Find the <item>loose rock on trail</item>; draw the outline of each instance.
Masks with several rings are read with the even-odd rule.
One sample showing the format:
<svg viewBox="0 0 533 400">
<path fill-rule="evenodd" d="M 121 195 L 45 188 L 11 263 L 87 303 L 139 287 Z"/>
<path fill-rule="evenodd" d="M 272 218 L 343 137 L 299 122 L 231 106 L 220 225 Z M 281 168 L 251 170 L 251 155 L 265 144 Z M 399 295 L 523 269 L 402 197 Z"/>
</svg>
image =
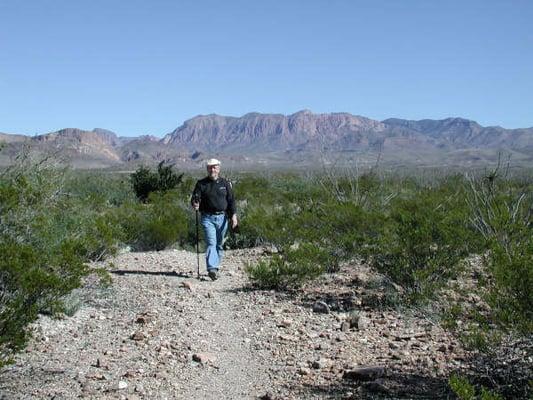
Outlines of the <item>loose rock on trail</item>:
<svg viewBox="0 0 533 400">
<path fill-rule="evenodd" d="M 81 299 L 80 308 L 73 316 L 57 320 L 43 316 L 34 324 L 35 334 L 26 350 L 16 356 L 15 363 L 0 371 L 0 399 L 189 399 L 422 398 L 430 392 L 434 398 L 445 398 L 449 394 L 445 383 L 450 371 L 462 369 L 465 355 L 459 344 L 432 322 L 416 316 L 407 317 L 371 306 L 360 284 L 368 272 L 362 267 L 351 267 L 329 275 L 297 292 L 282 293 L 250 289 L 244 271 L 246 263 L 259 257 L 261 250 L 226 251 L 220 280 L 212 282 L 204 275 L 200 281 L 196 279 L 196 254 L 178 250 L 123 254 L 112 260 L 112 285 L 103 288 L 93 276 L 77 294 Z"/>
</svg>

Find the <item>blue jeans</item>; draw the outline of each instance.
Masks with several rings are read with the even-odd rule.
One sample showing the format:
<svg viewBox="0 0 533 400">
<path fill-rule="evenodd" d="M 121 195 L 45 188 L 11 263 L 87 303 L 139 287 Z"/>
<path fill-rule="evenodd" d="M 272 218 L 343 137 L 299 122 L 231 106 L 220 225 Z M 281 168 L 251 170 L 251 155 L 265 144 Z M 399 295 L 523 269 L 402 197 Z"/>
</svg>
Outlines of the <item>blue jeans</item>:
<svg viewBox="0 0 533 400">
<path fill-rule="evenodd" d="M 228 227 L 228 222 L 226 214 L 212 214 L 202 213 L 201 218 L 201 222 L 204 232 L 206 244 L 206 261 L 207 271 L 214 270 L 218 270 L 223 254 L 223 249 L 224 237 Z"/>
</svg>

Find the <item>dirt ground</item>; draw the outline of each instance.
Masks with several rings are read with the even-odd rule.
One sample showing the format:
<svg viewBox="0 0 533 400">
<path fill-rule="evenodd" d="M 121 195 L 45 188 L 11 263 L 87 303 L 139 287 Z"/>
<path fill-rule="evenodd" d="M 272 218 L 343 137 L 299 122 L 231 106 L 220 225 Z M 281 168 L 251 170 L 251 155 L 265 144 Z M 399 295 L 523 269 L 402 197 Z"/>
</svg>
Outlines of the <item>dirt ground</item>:
<svg viewBox="0 0 533 400">
<path fill-rule="evenodd" d="M 203 270 L 201 280 L 196 279 L 196 254 L 178 250 L 122 254 L 111 261 L 113 284 L 104 288 L 93 276 L 72 298 L 80 301 L 75 315 L 57 320 L 42 316 L 35 324 L 35 335 L 26 350 L 18 355 L 14 364 L 0 372 L 0 399 L 296 399 L 338 399 L 453 398 L 447 384 L 450 373 L 465 371 L 469 355 L 455 339 L 432 320 L 412 312 L 408 314 L 380 307 L 384 289 L 373 283 L 377 278 L 363 265 L 346 264 L 337 273 L 329 274 L 295 292 L 280 292 L 251 289 L 244 271 L 245 265 L 261 256 L 261 249 L 226 251 L 220 280 L 213 282 L 206 277 Z"/>
</svg>

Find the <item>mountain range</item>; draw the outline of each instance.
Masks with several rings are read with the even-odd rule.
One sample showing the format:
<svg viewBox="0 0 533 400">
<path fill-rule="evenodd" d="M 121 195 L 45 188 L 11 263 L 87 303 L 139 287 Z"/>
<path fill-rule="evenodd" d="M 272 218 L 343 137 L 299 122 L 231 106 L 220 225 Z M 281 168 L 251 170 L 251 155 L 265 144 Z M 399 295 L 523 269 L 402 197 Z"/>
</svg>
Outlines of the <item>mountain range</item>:
<svg viewBox="0 0 533 400">
<path fill-rule="evenodd" d="M 462 118 L 428 119 L 416 121 L 393 118 L 379 121 L 347 113 L 316 114 L 304 109 L 292 115 L 249 113 L 241 117 L 230 117 L 213 114 L 196 116 L 160 139 L 154 136 L 122 137 L 108 130 L 96 128 L 91 131 L 70 128 L 35 136 L 16 135 L 0 133 L 0 142 L 4 143 L 0 156 L 0 165 L 10 164 L 23 147 L 40 154 L 51 154 L 79 168 L 128 168 L 142 163 L 149 164 L 165 160 L 176 164 L 181 168 L 196 168 L 205 158 L 215 156 L 235 167 L 250 166 L 292 167 L 331 164 L 371 164 L 377 161 L 392 165 L 452 166 L 457 165 L 481 165 L 493 162 L 502 154 L 518 165 L 533 166 L 533 128 L 507 129 L 498 126 L 484 127 L 474 121 Z"/>
</svg>

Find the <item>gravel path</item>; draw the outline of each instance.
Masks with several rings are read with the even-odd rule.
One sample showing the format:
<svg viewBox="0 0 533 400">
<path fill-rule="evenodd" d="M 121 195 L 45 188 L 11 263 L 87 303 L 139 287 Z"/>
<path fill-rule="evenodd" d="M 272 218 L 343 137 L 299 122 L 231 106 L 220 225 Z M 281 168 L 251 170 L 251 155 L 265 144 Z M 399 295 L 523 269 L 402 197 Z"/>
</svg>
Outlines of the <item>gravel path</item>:
<svg viewBox="0 0 533 400">
<path fill-rule="evenodd" d="M 298 291 L 285 293 L 248 289 L 243 266 L 263 255 L 259 249 L 226 251 L 221 279 L 213 282 L 206 278 L 196 280 L 196 254 L 177 250 L 141 253 L 125 253 L 111 261 L 113 284 L 103 288 L 93 276 L 73 297 L 80 300 L 79 310 L 72 316 L 58 321 L 43 316 L 34 324 L 35 334 L 27 349 L 16 357 L 16 363 L 0 371 L 0 399 L 237 399 L 321 399 L 450 398 L 446 383 L 450 372 L 464 369 L 467 355 L 459 343 L 436 324 L 421 316 L 403 314 L 398 310 L 379 307 L 388 289 L 378 284 L 379 278 L 366 267 L 358 264 L 347 264 L 336 274 L 328 274 Z"/>
<path fill-rule="evenodd" d="M 113 286 L 104 290 L 94 282 L 81 291 L 82 305 L 73 317 L 59 320 L 42 317 L 36 325 L 36 336 L 26 351 L 18 356 L 16 364 L 5 369 L 1 374 L 0 399 L 52 398 L 61 399 L 80 398 L 153 398 L 243 399 L 254 398 L 270 389 L 271 383 L 265 369 L 268 364 L 268 352 L 252 350 L 255 326 L 252 306 L 239 291 L 243 284 L 242 259 L 228 252 L 224 262 L 224 275 L 214 283 L 204 277 L 200 280 L 196 280 L 196 254 L 183 251 L 168 251 L 155 253 L 131 253 L 122 255 L 114 261 Z"/>
</svg>

